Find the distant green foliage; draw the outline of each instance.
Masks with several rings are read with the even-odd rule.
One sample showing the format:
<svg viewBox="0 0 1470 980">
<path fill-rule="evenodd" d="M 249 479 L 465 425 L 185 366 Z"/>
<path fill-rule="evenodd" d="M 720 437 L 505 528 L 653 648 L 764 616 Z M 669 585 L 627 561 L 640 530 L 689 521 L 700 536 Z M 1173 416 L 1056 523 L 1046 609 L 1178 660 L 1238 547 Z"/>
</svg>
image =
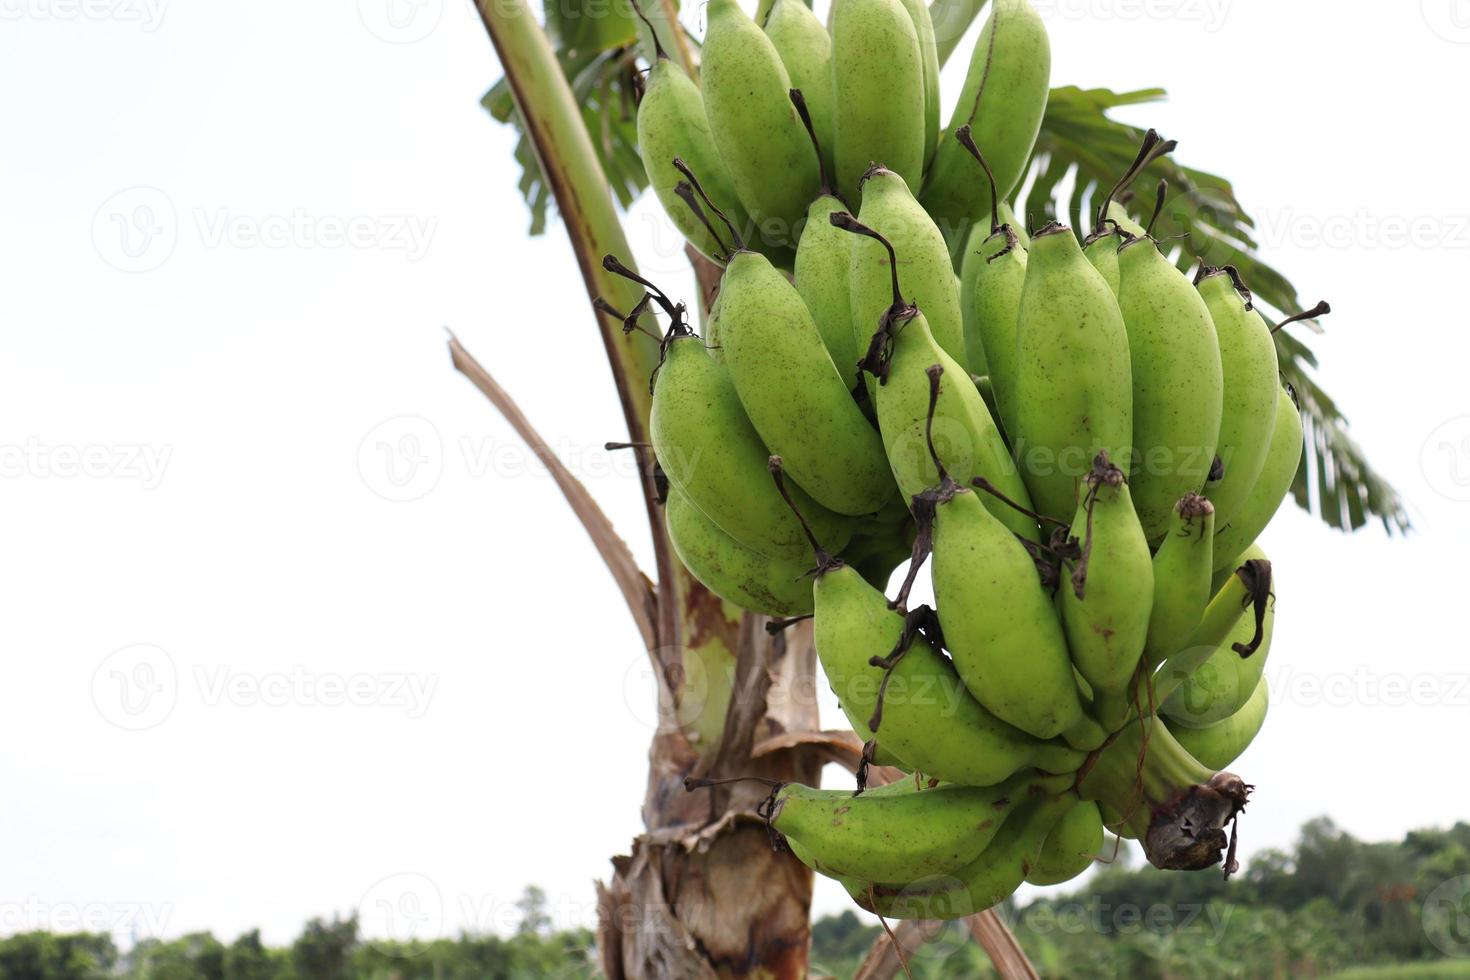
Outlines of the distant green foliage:
<svg viewBox="0 0 1470 980">
<path fill-rule="evenodd" d="M 118 953 L 110 937 L 95 935 L 58 936 L 45 933 L 29 933 L 0 939 L 0 980 L 544 980 L 581 980 L 601 975 L 595 966 L 592 934 L 585 930 L 551 932 L 543 892 L 530 888 L 519 904 L 523 914 L 522 925 L 513 937 L 481 936 L 408 943 L 366 939 L 358 935 L 357 919 L 312 920 L 288 949 L 269 949 L 262 944 L 258 931 L 244 934 L 227 946 L 206 932 L 167 941 L 147 939 L 125 954 Z"/>
<path fill-rule="evenodd" d="M 1296 977 L 1345 975 L 1365 980 L 1470 978 L 1470 958 L 1445 960 L 1445 954 L 1462 951 L 1470 936 L 1451 936 L 1444 947 L 1436 946 L 1420 915 L 1426 897 L 1442 884 L 1470 874 L 1470 824 L 1461 823 L 1447 831 L 1415 831 L 1396 843 L 1362 843 L 1323 819 L 1307 823 L 1291 852 L 1269 851 L 1253 857 L 1244 874 L 1226 883 L 1217 870 L 1189 874 L 1117 867 L 1098 873 L 1077 893 L 1037 900 L 1018 912 L 1009 906 L 1002 910 L 1042 977 L 1159 978 Z M 813 963 L 832 976 L 849 977 L 880 930 L 847 913 L 814 927 Z M 967 980 L 994 976 L 988 964 L 948 934 L 939 939 L 938 955 L 918 955 L 910 965 L 915 977 Z"/>
<path fill-rule="evenodd" d="M 1243 874 L 1226 883 L 1217 870 L 1187 873 L 1128 868 L 1128 851 L 1072 894 L 1049 896 L 1018 909 L 1008 902 L 1001 910 L 1043 978 L 1128 978 L 1132 980 L 1339 976 L 1356 980 L 1470 980 L 1470 862 L 1470 824 L 1411 833 L 1397 843 L 1359 842 L 1324 818 L 1307 823 L 1291 851 L 1266 851 L 1252 858 Z M 312 920 L 289 948 L 269 949 L 253 931 L 226 946 L 207 933 L 144 942 L 122 955 L 107 936 L 30 933 L 0 939 L 0 980 L 560 980 L 588 980 L 599 975 L 593 935 L 586 930 L 553 931 L 542 891 L 531 887 L 519 903 L 522 924 L 508 937 L 480 936 L 407 943 L 361 938 L 356 919 Z M 813 923 L 811 976 L 851 977 L 881 930 L 848 911 Z M 995 976 L 987 958 L 961 924 L 953 924 L 909 961 L 918 980 L 978 980 Z M 1453 920 L 1427 925 L 1422 913 L 1427 899 L 1448 882 L 1465 885 L 1451 890 Z"/>
</svg>

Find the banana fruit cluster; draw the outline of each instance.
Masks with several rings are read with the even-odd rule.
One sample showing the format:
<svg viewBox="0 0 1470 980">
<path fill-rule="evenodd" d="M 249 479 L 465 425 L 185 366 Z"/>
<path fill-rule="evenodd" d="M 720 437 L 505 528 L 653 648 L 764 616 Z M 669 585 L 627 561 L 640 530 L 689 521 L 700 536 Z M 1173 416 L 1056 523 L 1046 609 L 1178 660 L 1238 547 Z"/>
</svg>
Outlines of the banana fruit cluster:
<svg viewBox="0 0 1470 980">
<path fill-rule="evenodd" d="M 1224 770 L 1256 737 L 1268 706 L 1262 674 L 1274 619 L 1273 570 L 1254 542 L 1288 494 L 1303 451 L 1302 419 L 1279 375 L 1273 332 L 1233 268 L 1183 273 L 1114 196 L 1172 146 L 1152 133 L 1085 237 L 1054 221 L 1028 234 L 1007 203 L 1026 170 L 1046 105 L 1051 68 L 1046 32 L 1029 0 L 994 0 L 950 126 L 940 129 L 935 33 L 923 0 L 837 0 L 829 29 L 799 0 L 773 0 L 754 20 L 733 0 L 710 0 L 699 86 L 660 50 L 639 108 L 638 133 L 651 184 L 681 233 L 724 271 L 701 337 L 690 328 L 683 307 L 609 256 L 605 264 L 648 289 L 627 325 L 652 309 L 670 318 L 652 388 L 651 443 L 667 486 L 667 533 L 681 561 L 722 599 L 767 617 L 811 617 L 823 670 L 869 761 L 904 770 L 906 779 L 857 792 L 778 786 L 763 809 L 773 831 L 804 863 L 842 883 L 862 907 L 893 917 L 954 918 L 992 907 L 1022 884 L 1064 882 L 1087 869 L 1102 849 L 1104 828 L 1142 842 L 1151 862 L 1166 868 L 1233 867 L 1233 824 L 1250 788 Z M 927 564 L 936 607 L 909 608 L 910 587 Z M 892 599 L 888 581 L 906 559 L 909 573 Z"/>
</svg>

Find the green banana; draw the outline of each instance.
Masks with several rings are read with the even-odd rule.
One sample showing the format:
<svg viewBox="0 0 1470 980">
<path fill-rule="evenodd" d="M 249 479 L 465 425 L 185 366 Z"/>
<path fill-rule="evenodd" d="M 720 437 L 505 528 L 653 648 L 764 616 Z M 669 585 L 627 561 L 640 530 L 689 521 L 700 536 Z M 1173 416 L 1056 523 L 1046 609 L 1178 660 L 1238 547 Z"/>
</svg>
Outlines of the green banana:
<svg viewBox="0 0 1470 980">
<path fill-rule="evenodd" d="M 859 354 L 851 317 L 851 296 L 849 284 L 849 245 L 844 234 L 830 224 L 831 214 L 846 211 L 846 206 L 835 196 L 824 194 L 812 202 L 798 245 L 794 267 L 796 288 L 816 323 L 829 355 L 849 388 L 854 388 L 860 383 Z M 781 0 L 783 4 L 799 0 Z"/>
<path fill-rule="evenodd" d="M 1170 527 L 1153 560 L 1154 597 L 1144 652 L 1150 668 L 1155 668 L 1166 657 L 1180 648 L 1199 624 L 1213 591 L 1212 583 L 1215 512 L 1211 501 L 1190 492 L 1175 507 Z"/>
<path fill-rule="evenodd" d="M 960 296 L 966 345 L 972 363 L 984 363 L 995 391 L 1003 429 L 1012 439 L 1017 430 L 1015 387 L 1017 325 L 1028 257 L 1006 207 L 1001 213 L 1001 229 L 993 233 L 978 223 L 966 248 L 961 271 Z M 1018 238 L 1014 245 L 1006 235 L 1006 228 Z"/>
<path fill-rule="evenodd" d="M 898 270 L 902 261 L 894 245 L 879 232 L 845 215 L 833 221 L 856 235 L 863 245 L 874 242 L 885 251 L 890 283 L 890 303 L 880 319 L 880 328 L 862 365 L 880 379 L 873 393 L 885 450 L 902 495 L 907 499 L 940 482 L 939 464 L 965 481 L 981 477 L 1013 503 L 988 494 L 984 503 L 1001 522 L 1019 536 L 1035 541 L 1040 539 L 1035 519 L 1029 513 L 1030 499 L 1003 438 L 974 381 L 935 339 L 923 310 L 904 301 Z M 937 400 L 931 404 L 930 370 L 937 366 L 940 376 Z"/>
<path fill-rule="evenodd" d="M 912 497 L 939 483 L 939 473 L 928 448 L 926 436 L 931 435 L 939 459 L 950 473 L 964 482 L 981 477 L 1025 511 L 987 493 L 982 499 L 987 509 L 1012 533 L 1033 541 L 1041 539 L 1036 520 L 1027 513 L 1031 505 L 1029 494 L 990 412 L 974 382 L 935 341 L 922 311 L 914 310 L 905 324 L 899 325 L 887 369 L 887 379 L 876 391 L 877 413 L 886 453 L 903 497 Z M 928 421 L 929 379 L 926 370 L 937 363 L 944 370 L 932 427 Z"/>
<path fill-rule="evenodd" d="M 1118 301 L 1126 325 L 1132 372 L 1134 461 L 1129 474 L 1135 506 L 1149 540 L 1158 541 L 1166 532 L 1174 506 L 1185 493 L 1202 491 L 1211 471 L 1221 426 L 1223 384 L 1220 349 L 1208 308 L 1187 277 L 1166 259 L 1150 238 L 1139 238 L 1125 243 L 1119 256 L 1120 286 Z"/>
<path fill-rule="evenodd" d="M 1115 296 L 1119 295 L 1120 285 L 1120 276 L 1118 250 L 1122 240 L 1121 235 L 1114 229 L 1095 238 L 1090 236 L 1084 243 L 1084 255 L 1103 278 Z"/>
<path fill-rule="evenodd" d="M 856 535 L 840 555 L 843 561 L 853 566 L 865 580 L 881 591 L 886 588 L 894 571 L 910 557 L 912 544 L 901 525 L 877 533 Z"/>
<path fill-rule="evenodd" d="M 909 190 L 909 186 L 892 170 L 879 166 L 867 171 L 862 184 L 862 205 L 858 217 L 862 224 L 879 233 L 902 259 L 903 282 L 908 292 L 905 299 L 925 312 L 936 340 L 943 349 L 968 371 L 984 374 L 983 365 L 973 365 L 967 353 L 959 289 L 943 235 Z M 851 320 L 859 356 L 863 356 L 893 301 L 893 274 L 887 249 L 878 240 L 860 237 L 852 241 L 850 257 Z"/>
<path fill-rule="evenodd" d="M 831 143 L 822 143 L 804 95 L 794 89 L 791 97 L 823 161 L 820 169 L 822 190 L 809 207 L 797 248 L 794 267 L 794 282 L 797 290 L 816 324 L 829 354 L 850 389 L 855 389 L 861 380 L 858 344 L 851 320 L 850 243 L 847 234 L 832 224 L 832 215 L 848 211 L 846 205 L 836 196 L 831 167 L 820 150 Z M 801 5 L 798 0 L 779 0 L 778 6 Z"/>
<path fill-rule="evenodd" d="M 1027 883 L 1038 886 L 1056 885 L 1071 880 L 1090 868 L 1102 851 L 1104 840 L 1104 829 L 1099 808 L 1094 801 L 1078 801 L 1051 830 L 1026 878 Z"/>
<path fill-rule="evenodd" d="M 1013 449 L 1036 507 L 1048 517 L 1064 519 L 1074 513 L 1078 500 L 1077 486 L 1099 451 L 1105 451 L 1127 473 L 1133 426 L 1132 379 L 1128 337 L 1118 303 L 1100 274 L 1088 263 L 1070 229 L 1054 222 L 1035 234 L 1029 254 L 1018 317 L 1014 399 L 1017 425 L 1013 434 Z"/>
<path fill-rule="evenodd" d="M 925 101 L 924 56 L 914 23 L 901 0 L 845 0 L 834 6 L 832 18 L 835 152 L 838 186 L 848 200 L 858 201 L 861 177 L 873 163 L 880 163 L 901 175 L 915 193 L 922 179 L 925 159 Z"/>
<path fill-rule="evenodd" d="M 769 559 L 732 538 L 711 521 L 678 489 L 671 486 L 665 509 L 665 521 L 670 540 L 678 557 L 697 579 L 721 598 L 754 612 L 769 616 L 797 616 L 812 613 L 813 602 L 808 563 L 802 561 Z"/>
<path fill-rule="evenodd" d="M 1226 567 L 1233 558 L 1252 544 L 1273 518 L 1292 486 L 1302 459 L 1304 438 L 1300 414 L 1292 398 L 1284 388 L 1278 386 L 1274 425 L 1264 467 L 1245 501 L 1227 523 L 1219 525 L 1214 546 L 1217 568 Z"/>
<path fill-rule="evenodd" d="M 1234 649 L 1235 643 L 1248 644 L 1257 628 L 1251 618 L 1242 616 L 1225 641 L 1182 684 L 1159 708 L 1176 731 L 1179 727 L 1202 728 L 1216 724 L 1240 710 L 1261 680 L 1270 651 L 1276 608 L 1274 597 L 1275 584 L 1273 580 L 1273 599 L 1268 602 L 1261 627 L 1261 639 L 1255 652 L 1244 658 Z M 1253 549 L 1253 556 L 1265 557 L 1258 549 Z"/>
<path fill-rule="evenodd" d="M 810 112 L 817 140 L 816 150 L 823 166 L 830 172 L 834 165 L 832 157 L 833 136 L 832 49 L 831 38 L 824 24 L 802 0 L 775 0 L 761 24 L 786 69 L 792 87 L 802 92 Z"/>
<path fill-rule="evenodd" d="M 636 125 L 639 149 L 652 188 L 668 216 L 683 236 L 708 258 L 722 265 L 726 250 L 708 228 L 677 194 L 675 188 L 684 178 L 671 162 L 679 157 L 697 173 L 710 197 L 739 226 L 747 220 L 727 169 L 715 147 L 700 90 L 688 76 L 658 45 L 655 61 L 648 73 L 645 90 L 639 105 Z"/>
<path fill-rule="evenodd" d="M 876 735 L 884 747 L 927 776 L 964 785 L 991 786 L 1029 767 L 1051 772 L 1074 772 L 1085 755 L 1060 744 L 1037 740 L 993 716 L 974 699 L 949 663 L 924 636 L 912 633 L 903 614 L 891 608 L 884 593 L 863 579 L 852 566 L 838 563 L 818 571 L 814 587 L 814 635 L 817 654 L 830 685 L 852 727 L 864 737 Z M 909 638 L 908 650 L 896 660 L 884 689 L 884 668 L 871 663 L 894 655 Z M 876 716 L 879 722 L 875 730 L 870 724 Z"/>
<path fill-rule="evenodd" d="M 1087 491 L 1071 524 L 1073 536 L 1081 536 L 1081 557 L 1076 561 L 1070 583 L 1063 583 L 1058 603 L 1073 663 L 1086 680 L 1093 694 L 1092 713 L 1107 732 L 1117 731 L 1129 714 L 1131 689 L 1149 629 L 1154 587 L 1149 545 L 1134 510 L 1124 473 L 1100 453 L 1086 481 Z"/>
<path fill-rule="evenodd" d="M 707 6 L 708 25 L 702 49 L 702 90 L 711 136 L 730 175 L 732 186 L 753 220 L 754 236 L 777 256 L 789 256 L 796 245 L 796 228 L 819 187 L 818 160 L 789 99 L 790 78 L 774 45 L 735 0 L 710 0 Z"/>
<path fill-rule="evenodd" d="M 960 128 L 967 125 L 992 166 L 1000 199 L 1008 199 L 1021 180 L 1035 144 L 1049 96 L 1051 53 L 1044 24 L 1029 0 L 998 0 L 978 39 L 956 109 L 938 145 L 921 194 L 923 204 L 951 241 L 965 242 L 971 225 L 987 214 L 990 204 L 989 189 L 977 178 L 967 152 L 954 136 Z"/>
<path fill-rule="evenodd" d="M 936 149 L 940 120 L 940 67 L 934 27 L 928 5 L 924 0 L 901 0 L 914 26 L 919 44 L 924 92 L 924 168 L 928 167 Z"/>
<path fill-rule="evenodd" d="M 1215 769 L 1224 769 L 1233 763 L 1249 746 L 1263 726 L 1269 706 L 1269 684 L 1261 680 L 1245 703 L 1235 714 L 1206 728 L 1188 728 L 1169 723 L 1170 729 L 1179 743 L 1201 763 Z"/>
<path fill-rule="evenodd" d="M 1046 782 L 1035 774 L 1024 774 L 988 788 L 948 784 L 916 791 L 854 794 L 845 790 L 819 790 L 791 783 L 778 789 L 770 808 L 770 824 L 789 841 L 798 841 L 808 864 L 825 875 L 880 881 L 906 881 L 953 871 L 975 861 L 997 835 L 1010 812 Z"/>
<path fill-rule="evenodd" d="M 821 334 L 794 286 L 763 255 L 741 250 L 730 260 L 721 282 L 721 340 L 726 364 L 747 415 L 770 451 L 782 457 L 793 479 L 817 501 L 840 514 L 859 515 L 876 512 L 895 494 L 880 437 L 858 408 L 822 341 Z"/>
<path fill-rule="evenodd" d="M 745 414 L 729 372 L 712 361 L 698 336 L 677 333 L 669 338 L 663 363 L 656 376 L 650 418 L 650 436 L 658 460 L 671 485 L 685 494 L 708 518 L 738 542 L 772 559 L 799 559 L 810 553 L 801 526 L 770 482 L 767 466 L 769 452 Z M 851 536 L 850 522 L 821 507 L 797 489 L 795 493 L 804 514 L 824 546 L 838 552 Z"/>
<path fill-rule="evenodd" d="M 1217 510 L 1222 526 L 1228 523 L 1249 495 L 1264 467 L 1275 422 L 1279 364 L 1271 330 L 1243 293 L 1235 269 L 1202 269 L 1196 285 L 1211 315 L 1218 339 L 1223 375 L 1223 414 L 1217 453 L 1222 463 L 1223 475 L 1206 489 Z"/>
<path fill-rule="evenodd" d="M 922 505 L 916 500 L 921 531 L 926 518 L 932 519 L 933 549 L 931 575 L 945 641 L 960 674 L 971 693 L 996 716 L 1040 739 L 1053 738 L 1083 722 L 1082 708 L 1063 631 L 1031 556 L 1021 542 L 983 506 L 975 493 L 946 480 L 936 497 Z"/>
<path fill-rule="evenodd" d="M 887 884 L 852 878 L 838 878 L 852 897 L 863 909 L 889 918 L 954 920 L 992 908 L 1015 892 L 1035 864 L 1050 831 L 1077 801 L 1074 793 L 1052 796 L 1036 793 L 1008 817 L 988 847 L 970 864 L 947 873 Z"/>
<path fill-rule="evenodd" d="M 1229 649 L 1241 657 L 1249 657 L 1256 653 L 1264 639 L 1264 628 L 1270 605 L 1272 570 L 1269 560 L 1252 558 L 1245 561 L 1214 595 L 1206 607 L 1199 625 L 1180 648 L 1167 656 L 1153 676 L 1150 703 L 1163 705 L 1223 644 L 1230 643 Z M 1252 609 L 1250 637 L 1242 642 L 1231 641 L 1231 636 L 1248 609 Z"/>
</svg>

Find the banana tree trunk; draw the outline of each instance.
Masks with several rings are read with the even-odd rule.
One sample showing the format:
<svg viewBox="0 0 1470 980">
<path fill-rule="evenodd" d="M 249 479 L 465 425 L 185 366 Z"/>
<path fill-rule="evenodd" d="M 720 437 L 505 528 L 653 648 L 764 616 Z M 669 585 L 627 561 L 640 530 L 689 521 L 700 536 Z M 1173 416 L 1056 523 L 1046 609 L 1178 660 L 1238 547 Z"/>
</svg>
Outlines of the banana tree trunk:
<svg viewBox="0 0 1470 980">
<path fill-rule="evenodd" d="M 659 688 L 659 726 L 651 747 L 643 816 L 645 829 L 626 856 L 613 859 L 613 878 L 599 886 L 599 945 L 605 971 L 610 978 L 803 977 L 807 969 L 812 874 L 791 855 L 773 851 L 766 829 L 750 815 L 761 792 L 738 786 L 688 793 L 683 784 L 686 777 L 748 775 L 813 782 L 822 758 L 799 745 L 756 756 L 757 746 L 769 736 L 818 728 L 813 688 L 816 661 L 809 631 L 798 627 L 777 636 L 767 634 L 764 618 L 742 614 L 704 589 L 674 560 L 664 532 L 649 459 L 643 478 L 656 555 L 658 581 L 629 601 L 641 623 Z M 631 308 L 639 298 L 630 284 L 603 271 L 599 260 L 610 251 L 632 266 L 632 257 L 580 113 L 544 32 L 523 0 L 479 0 L 477 7 L 506 73 L 518 109 L 577 255 L 590 298 L 603 297 L 620 309 Z M 615 324 L 598 321 L 627 421 L 630 442 L 646 443 L 649 375 L 657 361 L 657 345 L 637 333 L 625 338 Z M 637 606 L 646 604 L 650 615 L 638 616 Z"/>
</svg>

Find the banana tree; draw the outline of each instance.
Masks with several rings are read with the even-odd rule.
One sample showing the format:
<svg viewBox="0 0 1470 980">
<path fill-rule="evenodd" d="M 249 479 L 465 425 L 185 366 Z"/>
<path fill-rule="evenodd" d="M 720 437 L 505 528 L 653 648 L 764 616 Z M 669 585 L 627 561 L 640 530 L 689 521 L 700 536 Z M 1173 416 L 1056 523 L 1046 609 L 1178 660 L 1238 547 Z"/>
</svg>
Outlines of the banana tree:
<svg viewBox="0 0 1470 980">
<path fill-rule="evenodd" d="M 649 61 L 656 42 L 698 78 L 697 43 L 680 27 L 676 0 L 649 0 L 638 18 L 631 6 L 579 0 L 547 6 L 543 25 L 524 0 L 477 0 L 478 11 L 506 74 L 482 99 L 491 116 L 521 132 L 517 151 L 532 235 L 545 232 L 553 204 L 575 251 L 588 293 L 590 316 L 601 337 L 626 419 L 629 451 L 638 452 L 656 566 L 646 575 L 596 502 L 563 466 L 507 393 L 456 339 L 449 342 L 453 361 L 550 465 L 553 476 L 604 559 L 641 633 L 658 687 L 659 725 L 651 748 L 643 815 L 645 830 L 599 888 L 599 951 L 608 977 L 793 977 L 806 975 L 812 874 L 790 855 L 775 852 L 754 810 L 765 790 L 728 786 L 697 795 L 683 792 L 686 777 L 758 776 L 811 783 L 828 761 L 857 768 L 862 748 L 851 732 L 821 732 L 814 700 L 815 655 L 808 623 L 770 633 L 765 618 L 742 613 L 715 597 L 681 567 L 666 538 L 648 439 L 649 377 L 659 358 L 658 342 L 606 312 L 634 308 L 641 289 L 603 267 L 605 253 L 631 258 L 619 215 L 648 184 L 633 127 L 641 58 Z M 1127 170 L 1143 133 L 1109 117 L 1110 110 L 1162 98 L 1162 89 L 1122 93 L 1055 88 L 1030 167 L 1024 210 L 1031 226 L 1057 216 L 1079 227 L 1118 174 Z M 1351 440 L 1342 414 L 1312 376 L 1316 361 L 1305 343 L 1282 330 L 1276 336 L 1283 374 L 1298 394 L 1308 431 L 1295 499 L 1333 527 L 1354 530 L 1376 517 L 1391 533 L 1409 526 L 1402 501 Z M 1156 217 L 1159 238 L 1187 238 L 1178 260 L 1235 265 L 1253 285 L 1259 305 L 1284 317 L 1301 307 L 1290 281 L 1258 257 L 1250 218 L 1224 178 L 1165 159 L 1157 164 L 1171 191 Z M 1000 918 L 983 912 L 966 923 L 1004 977 L 1036 975 Z M 904 922 L 877 942 L 858 976 L 887 978 L 902 968 L 902 954 L 933 937 L 933 924 Z M 932 11 L 947 57 L 985 0 L 934 0 Z M 707 309 L 719 271 L 691 249 L 688 253 Z"/>
</svg>

